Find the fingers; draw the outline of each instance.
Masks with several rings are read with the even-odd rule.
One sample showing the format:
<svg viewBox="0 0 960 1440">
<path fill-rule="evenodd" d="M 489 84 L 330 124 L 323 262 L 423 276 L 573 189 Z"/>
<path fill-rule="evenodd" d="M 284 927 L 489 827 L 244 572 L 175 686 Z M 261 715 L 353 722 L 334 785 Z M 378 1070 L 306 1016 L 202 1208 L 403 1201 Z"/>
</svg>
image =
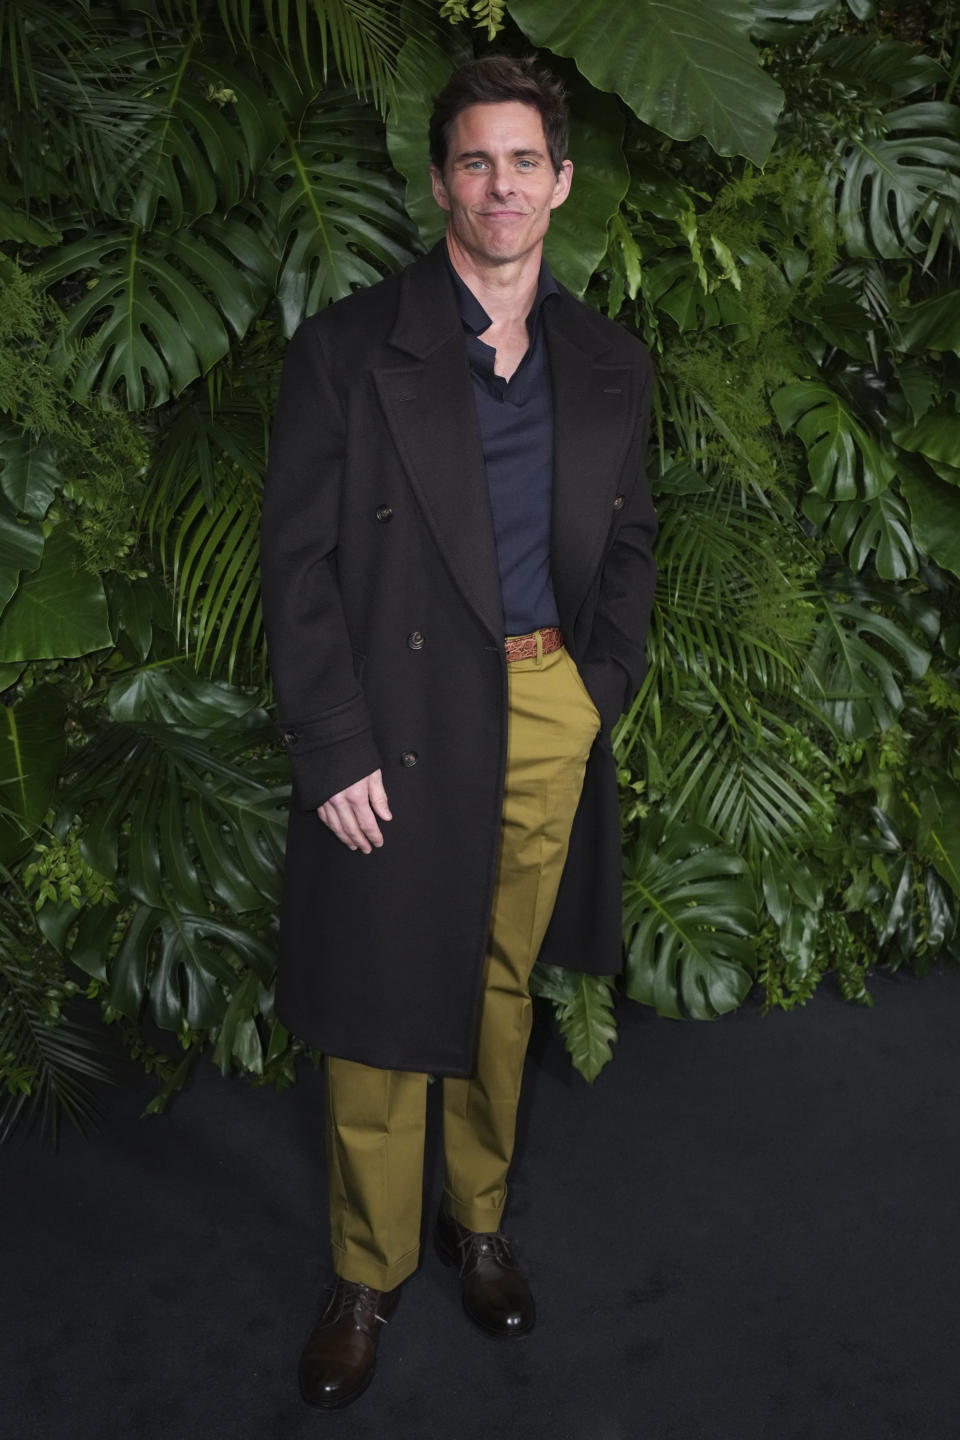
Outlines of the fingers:
<svg viewBox="0 0 960 1440">
<path fill-rule="evenodd" d="M 339 840 L 351 850 L 367 854 L 383 845 L 383 836 L 377 821 L 377 816 L 384 820 L 391 818 L 380 770 L 331 797 L 318 810 L 318 815 Z"/>
</svg>

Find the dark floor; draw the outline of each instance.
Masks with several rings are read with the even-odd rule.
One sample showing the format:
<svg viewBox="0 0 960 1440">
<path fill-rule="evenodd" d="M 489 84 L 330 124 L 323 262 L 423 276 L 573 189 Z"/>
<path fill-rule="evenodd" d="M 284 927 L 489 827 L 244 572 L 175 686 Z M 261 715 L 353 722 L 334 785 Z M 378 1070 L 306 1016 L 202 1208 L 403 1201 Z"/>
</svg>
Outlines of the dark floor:
<svg viewBox="0 0 960 1440">
<path fill-rule="evenodd" d="M 633 1005 L 621 1006 L 622 1036 L 615 1059 L 592 1090 L 571 1070 L 549 1023 L 538 1022 L 526 1087 L 523 1135 L 508 1221 L 535 1286 L 540 1318 L 534 1334 L 518 1342 L 489 1341 L 462 1316 L 453 1278 L 429 1250 L 383 1340 L 375 1385 L 348 1411 L 313 1413 L 297 1397 L 294 1366 L 324 1279 L 321 1077 L 306 1070 L 295 1092 L 279 1097 L 203 1070 L 166 1119 L 137 1119 L 149 1090 L 112 1095 L 103 1132 L 88 1143 L 67 1135 L 58 1154 L 19 1140 L 0 1153 L 4 1210 L 2 1440 L 293 1440 L 332 1433 L 353 1440 L 796 1440 L 953 1440 L 960 1435 L 960 1261 L 958 1257 L 960 972 L 878 978 L 873 1010 L 855 1008 L 824 992 L 798 1013 L 761 1018 L 754 1006 L 713 1025 L 668 1023 Z"/>
</svg>

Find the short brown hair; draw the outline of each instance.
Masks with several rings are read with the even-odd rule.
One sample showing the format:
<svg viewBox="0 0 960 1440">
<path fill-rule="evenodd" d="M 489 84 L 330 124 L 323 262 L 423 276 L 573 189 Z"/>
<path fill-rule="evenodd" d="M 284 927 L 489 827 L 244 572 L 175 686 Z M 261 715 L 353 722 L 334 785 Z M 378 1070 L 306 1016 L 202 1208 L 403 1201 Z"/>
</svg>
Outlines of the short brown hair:
<svg viewBox="0 0 960 1440">
<path fill-rule="evenodd" d="M 435 99 L 429 126 L 430 161 L 443 173 L 447 159 L 450 129 L 457 116 L 466 109 L 477 104 L 517 102 L 532 106 L 539 112 L 551 162 L 557 174 L 566 155 L 568 140 L 568 119 L 564 88 L 559 80 L 533 58 L 517 59 L 504 55 L 491 55 L 468 62 L 454 72 Z"/>
</svg>

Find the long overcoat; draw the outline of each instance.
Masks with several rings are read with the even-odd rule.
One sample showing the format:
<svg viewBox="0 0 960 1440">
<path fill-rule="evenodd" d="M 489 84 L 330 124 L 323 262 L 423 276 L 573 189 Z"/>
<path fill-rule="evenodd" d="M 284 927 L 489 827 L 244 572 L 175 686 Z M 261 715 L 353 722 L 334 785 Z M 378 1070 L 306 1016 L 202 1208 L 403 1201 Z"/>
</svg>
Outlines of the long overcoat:
<svg viewBox="0 0 960 1440">
<path fill-rule="evenodd" d="M 397 276 L 343 300 L 303 323 L 287 348 L 265 490 L 262 539 L 263 605 L 281 729 L 294 771 L 283 902 L 277 1008 L 287 1027 L 327 1053 L 381 1067 L 463 1076 L 471 1071 L 500 828 L 506 750 L 507 688 L 498 564 L 479 429 L 461 322 L 441 245 Z M 565 640 L 604 721 L 588 765 L 557 905 L 541 954 L 546 961 L 595 973 L 613 973 L 621 966 L 619 803 L 608 731 L 642 679 L 654 579 L 652 553 L 655 525 L 643 464 L 651 384 L 650 359 L 640 343 L 562 290 L 543 310 L 555 410 L 555 469 L 551 533 L 551 575 Z M 318 804 L 380 767 L 391 808 L 383 847 L 368 855 L 346 849 L 316 817 Z"/>
</svg>

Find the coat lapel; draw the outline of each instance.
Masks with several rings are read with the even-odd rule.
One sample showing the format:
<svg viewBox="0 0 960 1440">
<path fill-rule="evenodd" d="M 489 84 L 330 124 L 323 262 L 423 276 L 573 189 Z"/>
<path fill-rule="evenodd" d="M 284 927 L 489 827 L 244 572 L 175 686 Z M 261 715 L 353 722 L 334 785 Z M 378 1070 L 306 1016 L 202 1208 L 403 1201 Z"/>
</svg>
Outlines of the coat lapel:
<svg viewBox="0 0 960 1440">
<path fill-rule="evenodd" d="M 498 561 L 477 414 L 459 316 L 439 245 L 405 273 L 391 345 L 408 358 L 398 365 L 377 367 L 373 375 L 398 454 L 456 584 L 490 634 L 499 639 L 504 632 Z M 544 309 L 554 402 L 555 462 L 551 533 L 551 573 L 562 626 L 568 637 L 601 563 L 639 401 L 635 368 L 603 362 L 606 348 L 579 302 L 563 292 Z"/>
<path fill-rule="evenodd" d="M 569 639 L 578 613 L 602 561 L 638 404 L 636 372 L 633 367 L 604 363 L 600 357 L 607 352 L 595 329 L 584 321 L 579 302 L 562 293 L 559 301 L 544 308 L 553 389 L 555 450 L 551 545 L 551 573 L 562 626 Z"/>
<path fill-rule="evenodd" d="M 460 591 L 493 637 L 500 641 L 504 632 L 499 571 L 479 427 L 460 319 L 439 246 L 406 272 L 391 344 L 410 357 L 405 363 L 377 368 L 373 375 L 396 448 L 440 550 Z"/>
</svg>

